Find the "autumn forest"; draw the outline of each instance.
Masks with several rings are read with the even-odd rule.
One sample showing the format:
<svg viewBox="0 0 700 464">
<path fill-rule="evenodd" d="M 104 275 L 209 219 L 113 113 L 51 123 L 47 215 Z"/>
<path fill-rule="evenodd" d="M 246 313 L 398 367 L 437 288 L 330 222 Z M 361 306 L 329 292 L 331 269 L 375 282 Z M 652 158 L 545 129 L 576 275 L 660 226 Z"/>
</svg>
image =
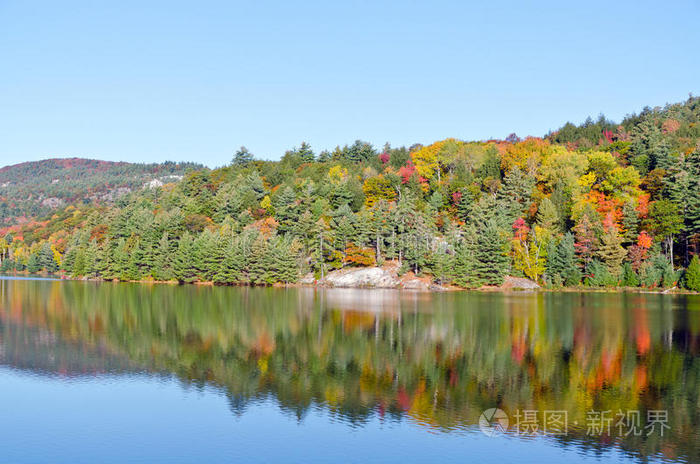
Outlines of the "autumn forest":
<svg viewBox="0 0 700 464">
<path fill-rule="evenodd" d="M 183 165 L 182 176 L 132 189 L 121 196 L 78 199 L 73 193 L 69 201 L 27 212 L 5 195 L 0 200 L 5 215 L 0 234 L 1 272 L 56 273 L 82 278 L 264 285 L 296 283 L 304 276 L 322 277 L 333 270 L 354 267 L 396 265 L 400 272 L 428 278 L 436 285 L 475 288 L 501 285 L 506 275 L 525 277 L 544 286 L 678 288 L 700 291 L 700 98 L 691 96 L 685 102 L 645 109 L 616 123 L 601 116 L 578 125 L 569 123 L 541 138 L 510 136 L 503 140 L 469 141 L 446 139 L 427 145 L 378 148 L 361 141 L 317 154 L 307 142 L 286 152 L 279 161 L 264 161 L 241 146 L 227 166 L 210 170 L 198 165 Z"/>
</svg>

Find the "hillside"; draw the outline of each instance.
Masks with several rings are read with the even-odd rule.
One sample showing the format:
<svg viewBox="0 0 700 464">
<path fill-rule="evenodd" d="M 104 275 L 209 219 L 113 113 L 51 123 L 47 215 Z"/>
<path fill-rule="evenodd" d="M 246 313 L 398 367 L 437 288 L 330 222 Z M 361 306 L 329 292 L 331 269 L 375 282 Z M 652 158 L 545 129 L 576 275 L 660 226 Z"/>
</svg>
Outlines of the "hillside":
<svg viewBox="0 0 700 464">
<path fill-rule="evenodd" d="M 43 216 L 54 210 L 73 204 L 108 203 L 125 194 L 142 188 L 145 184 L 155 181 L 153 185 L 179 180 L 188 169 L 199 169 L 203 166 L 193 163 L 164 163 L 138 164 L 122 162 L 112 162 L 78 158 L 50 159 L 7 166 L 0 168 L 0 224 L 6 225 L 32 218 Z"/>
<path fill-rule="evenodd" d="M 569 123 L 543 138 L 509 136 L 506 140 L 464 141 L 451 138 L 409 148 L 385 146 L 381 151 L 363 141 L 316 154 L 307 143 L 286 152 L 279 161 L 258 161 L 243 147 L 226 168 L 194 170 L 166 188 L 137 188 L 154 176 L 141 168 L 130 193 L 118 202 L 68 206 L 41 220 L 0 229 L 0 270 L 7 272 L 63 272 L 76 277 L 263 285 L 317 280 L 342 268 L 395 265 L 401 275 L 410 273 L 433 282 L 469 288 L 502 285 L 506 276 L 525 277 L 547 286 L 636 287 L 675 287 L 700 290 L 700 123 L 700 98 L 692 97 L 684 102 L 645 110 L 616 124 L 603 117 L 577 125 Z M 53 174 L 38 172 L 41 188 L 53 187 Z M 19 170 L 29 182 L 36 181 L 30 168 Z M 72 198 L 101 198 L 93 192 L 79 194 Z M 89 185 L 78 176 L 77 185 Z M 124 182 L 129 176 L 114 176 Z"/>
</svg>

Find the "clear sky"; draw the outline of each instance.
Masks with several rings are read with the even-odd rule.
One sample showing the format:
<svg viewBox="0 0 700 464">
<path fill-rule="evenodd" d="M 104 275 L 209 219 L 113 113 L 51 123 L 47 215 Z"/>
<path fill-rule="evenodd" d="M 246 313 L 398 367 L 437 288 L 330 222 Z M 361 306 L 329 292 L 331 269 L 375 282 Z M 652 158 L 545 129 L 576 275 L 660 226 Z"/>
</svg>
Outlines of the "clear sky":
<svg viewBox="0 0 700 464">
<path fill-rule="evenodd" d="M 542 135 L 569 120 L 578 122 L 600 113 L 617 120 L 644 107 L 680 101 L 700 92 L 700 1 L 539 2 L 529 1 L 310 1 L 127 1 L 97 2 L 0 0 L 0 165 L 52 157 L 81 157 L 133 161 L 192 160 L 216 167 L 227 163 L 238 146 L 245 145 L 259 158 L 278 159 L 286 150 L 307 140 L 316 151 L 362 139 L 381 147 L 387 141 L 396 146 L 431 142 L 442 138 L 481 139 L 519 135 Z"/>
</svg>

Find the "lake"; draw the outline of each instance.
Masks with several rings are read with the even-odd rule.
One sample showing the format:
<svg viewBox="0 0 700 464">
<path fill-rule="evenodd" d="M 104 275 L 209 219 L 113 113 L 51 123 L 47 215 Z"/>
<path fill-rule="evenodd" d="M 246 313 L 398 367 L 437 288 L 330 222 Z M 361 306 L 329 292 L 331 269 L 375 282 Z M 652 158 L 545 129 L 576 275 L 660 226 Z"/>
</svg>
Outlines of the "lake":
<svg viewBox="0 0 700 464">
<path fill-rule="evenodd" d="M 533 293 L 513 294 L 462 292 L 435 294 L 377 290 L 237 288 L 12 279 L 2 277 L 0 284 L 0 458 L 1 463 L 240 462 L 700 462 L 700 296 L 688 295 L 585 293 Z"/>
</svg>

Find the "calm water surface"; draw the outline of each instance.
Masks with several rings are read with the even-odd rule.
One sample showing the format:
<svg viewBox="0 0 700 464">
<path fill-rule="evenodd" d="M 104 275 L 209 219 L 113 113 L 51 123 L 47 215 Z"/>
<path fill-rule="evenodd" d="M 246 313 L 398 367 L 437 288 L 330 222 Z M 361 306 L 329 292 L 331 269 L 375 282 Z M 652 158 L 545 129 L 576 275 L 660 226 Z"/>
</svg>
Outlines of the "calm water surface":
<svg viewBox="0 0 700 464">
<path fill-rule="evenodd" d="M 0 463 L 227 462 L 700 462 L 700 297 L 645 294 L 426 294 L 386 291 L 224 288 L 10 279 L 0 278 Z M 505 431 L 479 427 L 481 412 L 497 407 L 509 420 Z"/>
</svg>

